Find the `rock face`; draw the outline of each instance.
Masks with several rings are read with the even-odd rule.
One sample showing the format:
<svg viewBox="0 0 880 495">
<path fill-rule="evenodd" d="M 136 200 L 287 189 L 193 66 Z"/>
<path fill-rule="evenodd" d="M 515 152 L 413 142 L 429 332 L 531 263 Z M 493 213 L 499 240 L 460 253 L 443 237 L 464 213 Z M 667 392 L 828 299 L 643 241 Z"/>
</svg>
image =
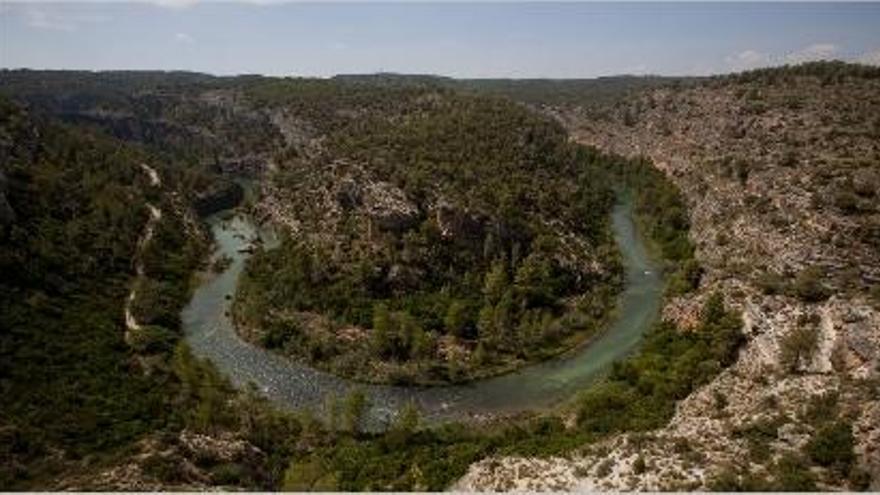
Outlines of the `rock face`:
<svg viewBox="0 0 880 495">
<path fill-rule="evenodd" d="M 229 433 L 221 433 L 213 436 L 185 430 L 175 437 L 152 435 L 138 442 L 135 452 L 111 466 L 91 475 L 64 479 L 53 489 L 60 490 L 130 491 L 158 491 L 177 490 L 186 491 L 216 489 L 225 485 L 224 472 L 217 468 L 225 465 L 258 466 L 265 460 L 265 454 L 251 444 Z"/>
<path fill-rule="evenodd" d="M 821 488 L 880 489 L 880 301 L 880 245 L 876 234 L 880 225 L 880 188 L 875 187 L 880 157 L 880 79 L 848 75 L 830 82 L 815 74 L 778 74 L 768 78 L 730 78 L 683 90 L 660 89 L 618 106 L 607 121 L 584 121 L 575 110 L 564 118 L 576 140 L 617 154 L 648 157 L 680 187 L 690 204 L 691 235 L 706 273 L 697 293 L 670 301 L 663 316 L 688 329 L 708 292 L 720 291 L 741 312 L 749 340 L 734 365 L 679 404 L 675 416 L 665 428 L 645 434 L 621 434 L 562 459 L 493 458 L 475 464 L 455 488 L 467 490 L 628 490 L 705 489 L 723 472 L 751 473 L 774 480 L 773 463 L 788 454 L 805 456 L 805 447 L 818 430 L 808 413 L 821 398 L 835 397 L 836 417 L 852 429 L 857 466 L 873 481 L 844 479 L 819 466 L 812 468 Z M 760 424 L 769 432 L 758 449 L 747 433 Z M 807 350 L 791 357 L 796 337 L 809 334 Z"/>
<path fill-rule="evenodd" d="M 325 167 L 303 167 L 303 169 L 286 172 L 295 176 L 297 187 L 291 187 L 280 177 L 263 183 L 263 199 L 257 207 L 263 215 L 287 227 L 300 238 L 315 243 L 333 245 L 335 237 L 346 234 L 352 227 L 351 217 L 355 219 L 356 229 L 366 231 L 375 236 L 383 232 L 400 233 L 414 226 L 422 216 L 418 207 L 402 190 L 390 183 L 377 178 L 361 166 L 343 161 L 336 161 Z"/>
<path fill-rule="evenodd" d="M 732 82 L 707 85 L 684 91 L 662 90 L 653 92 L 620 109 L 612 121 L 584 122 L 571 128 L 577 140 L 620 154 L 648 156 L 679 185 L 689 200 L 694 234 L 703 263 L 717 267 L 714 273 L 754 282 L 770 274 L 793 276 L 808 266 L 821 269 L 826 284 L 837 290 L 866 291 L 880 283 L 880 185 L 877 178 L 880 159 L 879 80 L 852 77 L 829 85 L 814 76 L 769 82 Z"/>
</svg>

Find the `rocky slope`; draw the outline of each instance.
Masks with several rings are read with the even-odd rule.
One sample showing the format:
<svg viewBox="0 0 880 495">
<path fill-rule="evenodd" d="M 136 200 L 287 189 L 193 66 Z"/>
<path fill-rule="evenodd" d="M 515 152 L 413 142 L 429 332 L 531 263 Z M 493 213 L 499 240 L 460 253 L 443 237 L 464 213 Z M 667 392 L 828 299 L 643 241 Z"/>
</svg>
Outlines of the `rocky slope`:
<svg viewBox="0 0 880 495">
<path fill-rule="evenodd" d="M 697 292 L 670 300 L 663 315 L 685 329 L 693 326 L 701 302 L 709 292 L 722 291 L 727 302 L 741 311 L 748 341 L 735 364 L 680 404 L 670 424 L 648 434 L 622 434 L 561 459 L 495 458 L 476 463 L 456 487 L 464 489 L 593 490 L 743 488 L 760 489 L 809 488 L 801 483 L 809 478 L 825 489 L 880 488 L 880 278 L 880 76 L 875 69 L 832 64 L 815 64 L 796 68 L 768 70 L 717 79 L 691 88 L 654 90 L 616 106 L 603 121 L 585 121 L 577 110 L 567 110 L 563 117 L 575 140 L 618 154 L 648 157 L 680 187 L 689 202 L 692 238 L 705 273 Z M 833 460 L 822 452 L 830 444 L 855 453 L 855 460 L 843 453 Z"/>
</svg>

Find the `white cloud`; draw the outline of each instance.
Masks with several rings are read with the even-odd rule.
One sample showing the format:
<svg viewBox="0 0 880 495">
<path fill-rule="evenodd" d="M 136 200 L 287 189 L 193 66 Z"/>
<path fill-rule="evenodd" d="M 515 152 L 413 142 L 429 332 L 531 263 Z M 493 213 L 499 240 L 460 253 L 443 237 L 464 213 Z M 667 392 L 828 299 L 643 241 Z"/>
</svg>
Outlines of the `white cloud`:
<svg viewBox="0 0 880 495">
<path fill-rule="evenodd" d="M 176 9 L 183 9 L 188 8 L 198 3 L 200 0 L 148 0 L 152 3 L 158 6 L 167 8 Z"/>
<path fill-rule="evenodd" d="M 880 49 L 878 49 L 873 51 L 865 53 L 860 56 L 856 59 L 857 62 L 870 65 L 876 65 L 880 66 Z"/>
<path fill-rule="evenodd" d="M 77 30 L 81 24 L 90 24 L 103 22 L 109 19 L 105 16 L 74 14 L 68 13 L 61 11 L 51 11 L 43 9 L 36 9 L 30 8 L 24 11 L 24 20 L 26 25 L 35 29 L 60 31 L 71 32 Z"/>
<path fill-rule="evenodd" d="M 786 56 L 786 61 L 790 63 L 800 63 L 812 61 L 827 60 L 836 58 L 840 50 L 838 45 L 831 43 L 814 43 L 798 51 L 792 53 Z"/>
<path fill-rule="evenodd" d="M 187 44 L 191 44 L 195 41 L 193 37 L 185 33 L 176 33 L 174 36 L 175 41 L 179 43 Z"/>
<path fill-rule="evenodd" d="M 771 58 L 768 54 L 751 49 L 748 49 L 733 55 L 727 56 L 724 61 L 732 68 L 738 70 L 744 70 L 756 68 L 769 65 L 771 62 Z"/>
</svg>

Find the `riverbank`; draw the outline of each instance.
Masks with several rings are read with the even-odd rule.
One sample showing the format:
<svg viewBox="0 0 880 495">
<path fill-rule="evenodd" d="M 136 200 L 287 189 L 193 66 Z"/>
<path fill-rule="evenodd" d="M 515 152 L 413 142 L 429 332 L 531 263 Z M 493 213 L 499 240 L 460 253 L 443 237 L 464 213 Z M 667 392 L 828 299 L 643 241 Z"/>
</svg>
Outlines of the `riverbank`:
<svg viewBox="0 0 880 495">
<path fill-rule="evenodd" d="M 617 315 L 617 301 L 622 283 L 611 281 L 582 297 L 590 301 L 591 314 L 587 315 L 574 309 L 578 301 L 572 300 L 566 304 L 567 312 L 541 323 L 545 328 L 551 326 L 562 335 L 551 342 L 535 342 L 515 355 L 492 355 L 484 349 L 481 342 L 452 335 L 430 336 L 439 348 L 439 355 L 429 358 L 400 361 L 378 359 L 374 352 L 373 329 L 339 323 L 326 316 L 313 312 L 292 312 L 265 322 L 263 328 L 241 314 L 253 312 L 254 301 L 243 301 L 242 296 L 256 297 L 241 286 L 249 283 L 246 272 L 239 280 L 231 309 L 233 323 L 239 336 L 251 344 L 265 349 L 285 358 L 360 384 L 429 387 L 461 385 L 514 373 L 520 369 L 549 360 L 570 357 L 591 343 L 606 330 Z M 326 351 L 325 342 L 339 339 L 344 347 L 335 344 L 333 353 Z M 260 314 L 276 311 L 261 306 Z"/>
<path fill-rule="evenodd" d="M 237 334 L 229 315 L 232 295 L 249 253 L 240 250 L 261 233 L 248 218 L 239 214 L 224 224 L 217 216 L 208 219 L 218 248 L 214 256 L 227 256 L 233 261 L 223 273 L 202 273 L 200 283 L 182 315 L 187 342 L 197 356 L 211 359 L 220 371 L 241 387 L 252 383 L 271 400 L 285 408 L 298 409 L 306 407 L 320 409 L 328 396 L 342 397 L 357 389 L 362 389 L 370 399 L 369 416 L 379 422 L 389 421 L 404 404 L 415 403 L 429 420 L 470 418 L 546 408 L 571 397 L 603 372 L 614 360 L 627 354 L 636 346 L 642 334 L 656 321 L 663 292 L 662 279 L 654 261 L 650 259 L 632 218 L 632 202 L 616 204 L 612 216 L 612 228 L 621 253 L 626 275 L 625 286 L 619 297 L 619 317 L 589 345 L 569 355 L 527 367 L 510 374 L 462 385 L 435 388 L 371 385 L 361 385 L 286 359 L 243 341 Z"/>
</svg>

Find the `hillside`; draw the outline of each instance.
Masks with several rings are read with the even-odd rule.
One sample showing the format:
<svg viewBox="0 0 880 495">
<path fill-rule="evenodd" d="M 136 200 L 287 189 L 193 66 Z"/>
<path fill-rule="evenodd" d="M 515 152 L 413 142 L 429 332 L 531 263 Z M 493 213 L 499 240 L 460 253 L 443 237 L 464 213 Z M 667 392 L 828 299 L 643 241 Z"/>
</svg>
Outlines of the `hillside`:
<svg viewBox="0 0 880 495">
<path fill-rule="evenodd" d="M 537 107 L 578 107 L 583 110 L 599 111 L 642 90 L 663 86 L 693 85 L 702 78 L 692 77 L 637 76 L 631 75 L 610 76 L 585 79 L 496 79 L 490 78 L 468 79 L 457 79 L 441 76 L 420 74 L 378 73 L 376 74 L 346 74 L 334 76 L 332 80 L 381 87 L 416 87 L 442 89 L 453 89 L 469 93 L 498 96 Z"/>
<path fill-rule="evenodd" d="M 232 177 L 256 179 L 255 196 L 244 207 L 286 232 L 281 249 L 257 253 L 248 273 L 266 276 L 244 287 L 285 287 L 275 281 L 293 282 L 302 299 L 266 300 L 276 307 L 263 316 L 274 317 L 296 302 L 339 329 L 373 336 L 366 351 L 398 369 L 393 379 L 443 381 L 499 371 L 567 349 L 598 331 L 616 290 L 619 268 L 606 224 L 613 197 L 602 156 L 568 144 L 562 127 L 506 101 L 423 87 L 388 88 L 329 81 L 229 78 L 184 74 L 3 71 L 0 88 L 19 103 L 4 109 L 8 148 L 3 157 L 3 209 L 9 273 L 17 275 L 4 281 L 4 360 L 7 392 L 20 399 L 4 405 L 3 487 L 131 489 L 229 487 L 418 487 L 442 488 L 487 451 L 530 441 L 530 418 L 486 436 L 462 426 L 420 432 L 404 451 L 386 447 L 412 436 L 419 414 L 404 417 L 387 435 L 361 431 L 364 397 L 339 398 L 336 411 L 346 403 L 345 421 L 275 411 L 249 391 L 235 392 L 211 366 L 195 360 L 181 341 L 178 314 L 187 296 L 189 277 L 204 253 L 201 221 L 195 218 L 236 204 Z M 351 454 L 370 453 L 369 462 L 349 463 Z M 327 366 L 319 354 L 291 354 Z M 70 293 L 46 292 L 57 283 Z M 325 286 L 326 276 L 338 278 L 336 285 Z M 425 478 L 405 476 L 416 468 Z M 334 336 L 344 345 L 347 332 Z M 22 238 L 22 229 L 38 234 Z"/>
<path fill-rule="evenodd" d="M 718 293 L 742 314 L 748 341 L 733 366 L 683 401 L 668 425 L 641 435 L 621 435 L 566 459 L 543 461 L 523 459 L 488 460 L 475 466 L 460 486 L 470 488 L 501 487 L 509 477 L 524 487 L 566 489 L 743 489 L 876 488 L 880 463 L 880 367 L 880 162 L 880 70 L 836 63 L 819 63 L 715 78 L 694 87 L 654 89 L 609 108 L 607 120 L 587 119 L 579 108 L 566 108 L 563 119 L 577 141 L 625 156 L 646 156 L 681 189 L 688 205 L 691 234 L 703 273 L 696 292 L 670 300 L 664 318 L 685 329 L 699 326 L 699 309 L 709 294 Z"/>
<path fill-rule="evenodd" d="M 341 86 L 313 83 L 308 87 L 328 97 L 314 100 L 299 82 L 249 89 L 261 104 L 283 115 L 296 115 L 301 128 L 309 128 L 276 152 L 256 210 L 262 217 L 287 228 L 281 249 L 258 253 L 250 264 L 236 301 L 237 322 L 247 338 L 323 368 L 362 380 L 434 383 L 456 381 L 506 370 L 563 351 L 596 332 L 615 291 L 619 271 L 606 221 L 613 198 L 600 157 L 567 144 L 562 127 L 503 100 L 461 95 L 445 90 L 367 85 Z"/>
<path fill-rule="evenodd" d="M 332 80 L 140 72 L 1 71 L 0 117 L 0 373 L 4 401 L 0 423 L 0 484 L 3 488 L 387 490 L 496 489 L 875 489 L 880 469 L 880 369 L 880 197 L 880 79 L 875 69 L 839 64 L 815 64 L 700 80 L 609 78 L 596 81 L 460 81 L 430 76 L 341 76 Z M 255 243 L 230 311 L 241 337 L 290 359 L 362 381 L 438 385 L 501 373 L 569 350 L 603 329 L 624 280 L 607 219 L 617 193 L 631 194 L 638 222 L 668 282 L 664 320 L 646 332 L 639 349 L 558 409 L 469 424 L 424 425 L 414 404 L 399 411 L 383 433 L 364 429 L 370 398 L 358 390 L 344 398 L 330 395 L 318 410 L 276 410 L 253 388 L 236 389 L 210 364 L 194 358 L 180 332 L 180 313 L 192 284 L 224 271 L 222 258 L 207 271 L 206 217 L 229 209 L 279 231 L 281 244 L 273 250 Z"/>
<path fill-rule="evenodd" d="M 5 211 L 0 226 L 0 329 L 2 405 L 0 486 L 26 487 L 30 481 L 67 469 L 93 456 L 109 455 L 169 420 L 163 410 L 174 390 L 164 388 L 169 373 L 164 363 L 178 337 L 180 308 L 187 294 L 189 275 L 204 254 L 204 240 L 187 207 L 179 201 L 180 192 L 169 173 L 163 191 L 145 170 L 167 170 L 146 152 L 104 136 L 33 116 L 11 102 L 0 99 L 0 197 Z M 122 309 L 132 288 L 136 288 L 131 298 L 134 324 L 127 333 Z M 151 211 L 164 211 L 162 222 L 151 224 Z"/>
</svg>

